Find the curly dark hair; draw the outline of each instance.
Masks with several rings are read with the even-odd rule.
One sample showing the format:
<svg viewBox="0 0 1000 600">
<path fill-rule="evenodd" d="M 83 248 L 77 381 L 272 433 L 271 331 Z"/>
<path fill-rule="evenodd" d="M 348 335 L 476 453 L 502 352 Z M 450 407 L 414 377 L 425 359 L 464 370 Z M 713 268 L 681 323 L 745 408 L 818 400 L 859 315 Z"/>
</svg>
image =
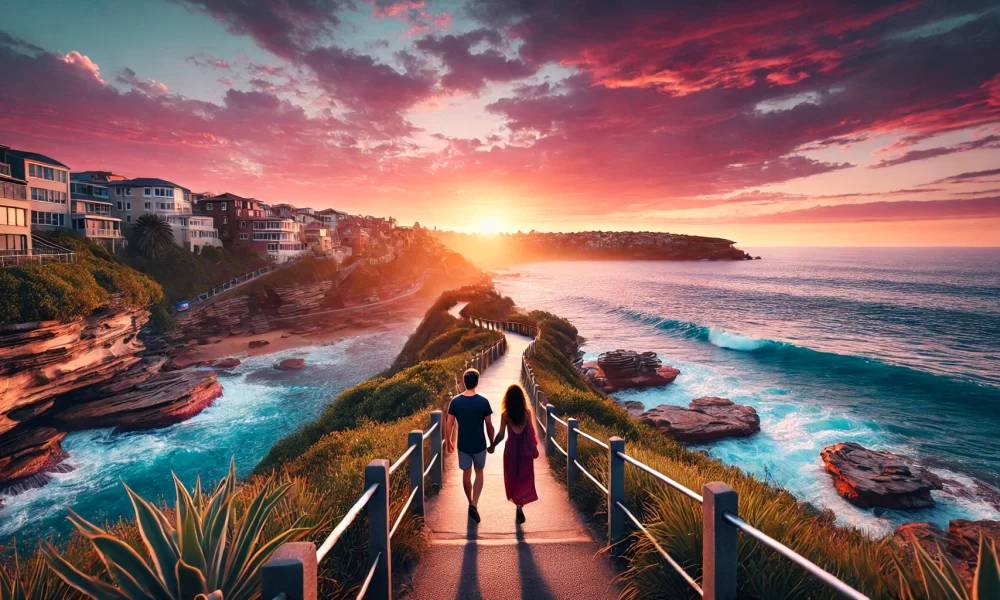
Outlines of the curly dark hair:
<svg viewBox="0 0 1000 600">
<path fill-rule="evenodd" d="M 519 427 L 529 423 L 531 411 L 528 405 L 525 392 L 520 385 L 515 384 L 508 387 L 504 395 L 502 403 L 502 412 L 506 414 L 509 423 Z"/>
</svg>

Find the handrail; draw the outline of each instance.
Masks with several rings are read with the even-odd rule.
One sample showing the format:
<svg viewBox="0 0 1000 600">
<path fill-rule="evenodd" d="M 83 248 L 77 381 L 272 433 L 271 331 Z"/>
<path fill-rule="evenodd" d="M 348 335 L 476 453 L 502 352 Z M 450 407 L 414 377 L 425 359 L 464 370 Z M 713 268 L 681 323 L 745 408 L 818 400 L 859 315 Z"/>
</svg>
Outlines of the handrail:
<svg viewBox="0 0 1000 600">
<path fill-rule="evenodd" d="M 553 414 L 553 420 L 558 423 L 568 428 L 568 423 L 557 416 Z"/>
<path fill-rule="evenodd" d="M 621 452 L 616 452 L 617 456 L 623 460 L 639 468 L 681 493 L 700 503 L 704 502 L 703 497 L 686 487 L 682 485 L 638 460 Z"/>
<path fill-rule="evenodd" d="M 725 512 L 722 517 L 748 535 L 781 554 L 800 566 L 812 575 L 844 595 L 857 600 L 870 600 L 868 597 L 849 586 L 841 580 L 786 546 L 747 523 L 737 516 Z"/>
<path fill-rule="evenodd" d="M 414 498 L 417 492 L 421 489 L 415 486 L 412 490 L 407 501 L 402 508 L 390 531 L 389 536 L 391 540 L 398 527 L 405 517 Z"/>
<path fill-rule="evenodd" d="M 381 557 L 381 553 L 379 553 L 374 560 L 366 578 L 362 585 L 356 598 L 357 600 L 361 600 L 366 594 L 372 580 Z"/>
<path fill-rule="evenodd" d="M 423 435 L 423 439 L 425 440 L 430 437 L 433 432 L 437 429 L 438 425 L 438 423 L 434 423 Z"/>
<path fill-rule="evenodd" d="M 434 454 L 426 469 L 425 469 L 423 473 L 423 477 L 426 478 L 431 472 L 431 471 L 439 457 L 439 454 Z"/>
<path fill-rule="evenodd" d="M 568 457 L 568 455 L 567 451 L 562 448 L 558 443 L 558 442 L 553 439 L 552 441 L 554 448 L 558 451 L 564 456 Z"/>
<path fill-rule="evenodd" d="M 609 446 L 607 444 L 585 432 L 583 430 L 577 429 L 577 434 L 592 442 L 605 449 L 605 450 L 609 450 Z"/>
<path fill-rule="evenodd" d="M 699 595 L 703 596 L 704 593 L 701 587 L 695 581 L 660 545 L 645 526 L 620 502 L 615 502 L 624 513 L 634 524 L 648 539 L 665 560 L 672 566 Z"/>
<path fill-rule="evenodd" d="M 609 489 L 602 484 L 587 470 L 580 464 L 578 460 L 574 460 L 574 463 L 578 469 L 596 485 L 606 496 L 610 494 Z"/>
<path fill-rule="evenodd" d="M 373 483 L 345 515 L 337 526 L 326 539 L 316 552 L 316 558 L 317 562 L 321 562 L 325 556 L 335 544 L 375 493 L 379 485 Z"/>
<path fill-rule="evenodd" d="M 417 446 L 411 444 L 398 460 L 390 466 L 389 471 L 390 476 L 395 473 L 395 472 L 409 456 L 413 453 Z"/>
</svg>

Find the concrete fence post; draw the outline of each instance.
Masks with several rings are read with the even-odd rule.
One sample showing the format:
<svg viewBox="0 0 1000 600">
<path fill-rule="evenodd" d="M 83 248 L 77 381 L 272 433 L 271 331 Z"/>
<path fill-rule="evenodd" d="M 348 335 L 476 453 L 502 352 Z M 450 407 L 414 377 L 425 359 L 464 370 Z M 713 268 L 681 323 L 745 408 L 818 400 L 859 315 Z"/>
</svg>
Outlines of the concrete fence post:
<svg viewBox="0 0 1000 600">
<path fill-rule="evenodd" d="M 624 501 L 624 461 L 617 453 L 625 453 L 625 443 L 623 439 L 617 436 L 612 436 L 609 440 L 609 486 L 608 511 L 609 541 L 613 555 L 620 556 L 624 549 L 623 541 L 625 537 L 625 515 L 618 503 Z"/>
<path fill-rule="evenodd" d="M 553 457 L 556 451 L 555 448 L 555 420 L 554 407 L 546 404 L 545 406 L 546 416 L 546 443 L 545 445 L 547 457 Z"/>
<path fill-rule="evenodd" d="M 567 445 L 567 475 L 568 495 L 572 498 L 574 488 L 577 483 L 579 476 L 576 469 L 575 462 L 578 458 L 578 433 L 578 420 L 572 417 L 567 419 L 568 428 Z"/>
<path fill-rule="evenodd" d="M 407 447 L 416 446 L 409 459 L 410 488 L 411 494 L 414 489 L 418 490 L 415 495 L 411 506 L 413 514 L 424 516 L 424 500 L 425 496 L 423 470 L 424 472 L 423 449 L 423 431 L 419 430 L 413 430 L 408 434 L 407 443 Z"/>
<path fill-rule="evenodd" d="M 723 482 L 711 482 L 703 485 L 703 575 L 702 584 L 705 600 L 735 600 L 737 596 L 737 529 L 722 516 L 727 512 L 738 516 L 738 493 Z"/>
<path fill-rule="evenodd" d="M 282 544 L 261 567 L 262 587 L 262 598 L 274 598 L 283 593 L 288 600 L 317 600 L 317 568 L 316 545 L 310 542 L 297 542 Z"/>
<path fill-rule="evenodd" d="M 390 524 L 389 461 L 384 459 L 374 459 L 365 468 L 365 490 L 377 483 L 378 487 L 368 503 L 369 538 L 368 549 L 369 558 L 368 563 L 369 567 L 377 558 L 378 562 L 366 597 L 372 600 L 391 600 L 392 588 L 391 573 Z"/>
<path fill-rule="evenodd" d="M 443 468 L 444 458 L 442 454 L 443 428 L 443 413 L 439 410 L 435 410 L 430 414 L 431 426 L 438 425 L 434 429 L 430 436 L 431 444 L 431 460 L 438 457 L 431 469 L 430 476 L 431 484 L 439 491 L 443 484 Z"/>
</svg>

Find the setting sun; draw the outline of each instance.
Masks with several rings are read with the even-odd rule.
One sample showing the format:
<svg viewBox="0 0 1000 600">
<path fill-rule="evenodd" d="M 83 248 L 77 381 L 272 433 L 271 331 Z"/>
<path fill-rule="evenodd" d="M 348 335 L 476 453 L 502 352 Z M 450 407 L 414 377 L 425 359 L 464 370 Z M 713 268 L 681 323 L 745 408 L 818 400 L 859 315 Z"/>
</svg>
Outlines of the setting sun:
<svg viewBox="0 0 1000 600">
<path fill-rule="evenodd" d="M 495 234 L 501 232 L 501 222 L 498 217 L 491 215 L 487 215 L 480 218 L 476 230 L 477 233 L 490 234 Z"/>
</svg>

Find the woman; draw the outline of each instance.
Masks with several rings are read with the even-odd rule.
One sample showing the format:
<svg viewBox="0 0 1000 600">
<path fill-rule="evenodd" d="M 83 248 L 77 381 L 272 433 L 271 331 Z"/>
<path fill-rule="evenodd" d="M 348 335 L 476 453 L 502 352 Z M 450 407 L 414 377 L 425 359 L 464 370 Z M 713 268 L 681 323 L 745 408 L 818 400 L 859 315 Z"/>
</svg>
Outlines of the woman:
<svg viewBox="0 0 1000 600">
<path fill-rule="evenodd" d="M 525 391 L 516 383 L 507 389 L 503 399 L 500 428 L 490 451 L 504 438 L 509 427 L 510 437 L 505 446 L 504 455 L 504 479 L 507 498 L 516 505 L 516 523 L 521 524 L 526 520 L 523 511 L 523 506 L 538 499 L 535 488 L 533 462 L 539 455 L 535 430 L 533 426 L 531 413 L 527 403 Z"/>
</svg>

